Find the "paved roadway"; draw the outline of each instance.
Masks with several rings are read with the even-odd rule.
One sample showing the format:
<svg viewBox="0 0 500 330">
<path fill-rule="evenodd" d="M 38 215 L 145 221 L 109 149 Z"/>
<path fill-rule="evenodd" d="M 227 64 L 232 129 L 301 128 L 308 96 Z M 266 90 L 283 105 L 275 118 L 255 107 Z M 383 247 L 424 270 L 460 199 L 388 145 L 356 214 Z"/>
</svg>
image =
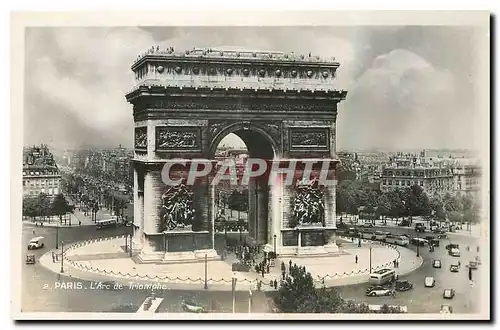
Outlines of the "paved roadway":
<svg viewBox="0 0 500 330">
<path fill-rule="evenodd" d="M 478 238 L 453 234 L 448 234 L 449 239 L 442 239 L 438 248 L 432 253 L 426 248 L 420 248 L 420 254 L 424 260 L 423 265 L 415 271 L 405 276 L 400 277 L 401 280 L 407 280 L 414 284 L 414 289 L 406 292 L 398 292 L 395 298 L 389 297 L 366 297 L 365 292 L 369 285 L 363 284 L 344 287 L 340 288 L 341 295 L 345 298 L 361 301 L 372 304 L 379 304 L 406 305 L 409 312 L 418 313 L 435 313 L 439 312 L 441 305 L 445 304 L 452 305 L 454 313 L 474 313 L 480 311 L 480 281 L 476 281 L 475 285 L 471 288 L 468 278 L 468 269 L 464 266 L 477 255 L 476 248 L 480 243 Z M 407 234 L 411 236 L 417 236 L 413 228 L 399 227 L 375 227 L 367 231 L 384 230 L 396 234 Z M 461 252 L 461 258 L 448 256 L 445 246 L 451 242 L 459 244 Z M 442 294 L 445 288 L 452 288 L 456 290 L 456 296 L 451 300 L 442 298 Z M 436 286 L 432 288 L 424 288 L 424 280 L 427 275 L 436 278 Z M 456 264 L 459 259 L 462 267 L 458 273 L 451 273 L 448 268 L 452 263 Z M 431 266 L 434 259 L 442 260 L 442 269 L 436 269 Z M 473 271 L 473 279 L 478 279 L 483 266 L 479 266 L 478 270 Z M 437 236 L 429 233 L 420 233 L 420 237 L 430 235 Z M 468 244 L 471 248 L 469 253 L 465 250 Z M 412 250 L 416 251 L 416 246 L 409 246 Z M 481 247 L 486 247 L 483 243 Z"/>
<path fill-rule="evenodd" d="M 121 291 L 105 290 L 89 290 L 91 282 L 78 280 L 87 290 L 69 289 L 54 289 L 55 282 L 73 282 L 74 280 L 68 277 L 53 273 L 39 264 L 31 265 L 26 265 L 24 261 L 27 253 L 27 246 L 30 239 L 34 236 L 43 236 L 45 240 L 45 248 L 28 252 L 34 254 L 38 258 L 49 250 L 55 247 L 56 228 L 36 227 L 28 223 L 24 223 L 22 234 L 22 249 L 19 256 L 22 263 L 22 310 L 28 312 L 135 312 L 150 293 L 149 290 L 130 289 L 126 287 Z M 165 298 L 159 308 L 159 312 L 181 312 L 181 302 L 185 300 L 194 301 L 207 308 L 213 308 L 219 312 L 231 312 L 232 304 L 231 292 L 227 291 L 222 292 L 206 291 L 164 290 L 166 291 L 156 291 L 156 295 Z M 77 228 L 59 228 L 59 239 L 68 243 L 93 238 L 120 235 L 124 233 L 124 228 L 117 228 L 97 230 L 92 226 L 84 226 Z M 268 311 L 267 299 L 263 293 L 253 292 L 253 311 L 262 313 Z M 236 292 L 236 312 L 248 312 L 248 292 Z M 32 229 L 36 229 L 33 236 Z"/>
<path fill-rule="evenodd" d="M 476 255 L 475 248 L 478 242 L 476 238 L 463 236 L 454 236 L 448 241 L 460 244 L 463 258 L 453 258 L 448 256 L 444 247 L 449 242 L 442 239 L 441 246 L 431 253 L 425 248 L 421 248 L 421 254 L 424 259 L 424 264 L 417 271 L 400 278 L 408 280 L 414 284 L 414 289 L 408 292 L 398 293 L 396 297 L 365 297 L 364 293 L 369 284 L 353 285 L 339 288 L 342 297 L 374 304 L 394 304 L 407 306 L 410 313 L 435 313 L 439 311 L 441 304 L 451 304 L 455 313 L 464 313 L 477 312 L 479 308 L 478 293 L 480 289 L 479 283 L 472 288 L 469 286 L 467 270 L 464 265 Z M 150 291 L 124 288 L 122 291 L 100 290 L 53 289 L 55 281 L 71 282 L 72 279 L 52 272 L 37 264 L 28 266 L 24 262 L 28 240 L 33 237 L 32 229 L 36 231 L 36 236 L 44 236 L 46 248 L 33 252 L 38 258 L 49 249 L 55 247 L 56 228 L 42 228 L 23 223 L 22 248 L 20 256 L 22 264 L 22 302 L 23 312 L 54 312 L 58 311 L 83 312 L 131 312 L 136 310 L 148 295 Z M 159 310 L 164 311 L 177 312 L 181 311 L 180 302 L 184 300 L 193 300 L 208 308 L 215 305 L 218 311 L 230 312 L 232 292 L 166 290 L 156 294 L 165 298 Z M 76 228 L 59 228 L 59 238 L 68 243 L 98 237 L 120 235 L 124 233 L 124 228 L 97 230 L 91 226 Z M 268 312 L 268 304 L 264 294 L 255 292 L 253 296 L 253 312 Z M 236 299 L 236 312 L 247 312 L 248 304 L 248 293 L 238 292 Z M 455 288 L 456 297 L 450 301 L 442 298 L 443 288 Z M 437 282 L 435 288 L 424 288 L 423 283 L 425 276 L 434 276 Z M 457 260 L 461 259 L 462 267 L 459 273 L 449 273 L 449 265 Z M 433 269 L 431 263 L 434 258 L 442 259 L 443 269 Z M 407 228 L 389 228 L 391 232 L 409 233 Z M 474 247 L 468 255 L 465 250 L 466 244 Z M 84 287 L 90 288 L 90 282 L 80 281 Z M 472 275 L 478 279 L 481 267 Z"/>
</svg>

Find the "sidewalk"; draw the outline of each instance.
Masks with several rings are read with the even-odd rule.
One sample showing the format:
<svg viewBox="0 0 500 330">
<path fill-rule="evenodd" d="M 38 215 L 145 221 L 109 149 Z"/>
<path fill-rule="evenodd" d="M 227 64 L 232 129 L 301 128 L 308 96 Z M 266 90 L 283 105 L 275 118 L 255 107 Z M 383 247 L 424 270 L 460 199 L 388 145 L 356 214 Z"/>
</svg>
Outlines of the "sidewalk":
<svg viewBox="0 0 500 330">
<path fill-rule="evenodd" d="M 58 219 L 52 219 L 50 222 L 46 221 L 43 222 L 43 227 L 49 227 L 72 228 L 77 228 L 83 226 L 94 226 L 95 222 L 91 220 L 90 214 L 86 217 L 83 212 L 75 209 L 74 213 L 70 215 L 71 221 L 67 220 L 65 224 L 64 219 L 61 224 Z M 109 219 L 112 217 L 107 209 L 103 209 L 99 210 L 97 214 L 97 220 L 102 220 Z M 30 220 L 24 220 L 22 222 L 32 224 L 34 227 L 37 222 L 39 227 L 41 222 L 40 220 L 34 222 Z M 79 221 L 81 221 L 81 225 L 79 225 Z"/>
<path fill-rule="evenodd" d="M 108 239 L 104 239 L 67 250 L 64 262 L 66 275 L 77 278 L 94 281 L 113 280 L 127 284 L 133 283 L 165 283 L 171 288 L 197 290 L 203 288 L 204 282 L 205 263 L 201 262 L 174 264 L 137 264 L 124 253 L 123 246 L 125 242 L 123 237 Z M 269 285 L 270 280 L 280 280 L 281 274 L 280 265 L 283 260 L 288 270 L 290 260 L 295 264 L 306 267 L 315 280 L 317 286 L 321 286 L 323 282 L 327 286 L 339 286 L 366 282 L 369 276 L 370 252 L 367 244 L 362 247 L 344 245 L 343 252 L 339 254 L 317 257 L 297 257 L 277 259 L 274 267 L 270 267 L 270 273 L 266 273 L 264 277 L 253 270 L 249 272 L 232 272 L 231 267 L 231 260 L 224 260 L 208 261 L 207 266 L 207 281 L 210 290 L 226 291 L 231 289 L 231 279 L 234 275 L 238 280 L 238 290 L 248 290 L 251 286 L 254 290 L 258 281 L 262 281 L 262 289 L 266 291 L 273 290 Z M 396 249 L 379 244 L 372 244 L 372 269 L 392 268 L 394 258 L 401 261 L 397 273 L 401 275 L 408 273 L 420 266 L 422 260 L 409 250 L 402 248 Z M 60 264 L 52 262 L 51 250 L 40 258 L 40 263 L 47 268 L 55 272 L 59 272 Z M 358 264 L 355 263 L 355 255 L 358 255 Z"/>
</svg>

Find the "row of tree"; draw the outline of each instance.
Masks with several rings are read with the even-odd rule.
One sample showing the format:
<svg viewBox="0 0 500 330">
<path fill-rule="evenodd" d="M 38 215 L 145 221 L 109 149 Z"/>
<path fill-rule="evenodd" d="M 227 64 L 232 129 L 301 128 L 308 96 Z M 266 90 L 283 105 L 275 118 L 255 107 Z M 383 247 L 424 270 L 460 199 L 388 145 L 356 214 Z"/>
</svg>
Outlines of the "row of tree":
<svg viewBox="0 0 500 330">
<path fill-rule="evenodd" d="M 286 276 L 280 287 L 276 297 L 274 299 L 274 303 L 281 313 L 373 313 L 366 304 L 343 299 L 335 288 L 329 288 L 323 287 L 316 290 L 314 281 L 310 273 L 308 273 L 304 267 L 293 265 L 289 268 L 289 272 Z M 401 308 L 383 305 L 379 313 L 402 313 Z"/>
<path fill-rule="evenodd" d="M 39 218 L 43 220 L 55 216 L 59 216 L 61 222 L 63 215 L 74 212 L 74 207 L 68 203 L 65 197 L 61 194 L 56 195 L 52 200 L 46 193 L 41 193 L 37 196 L 25 196 L 23 199 L 23 217 L 27 217 L 33 220 L 37 220 Z"/>
<path fill-rule="evenodd" d="M 455 195 L 448 193 L 441 195 L 436 194 L 429 197 L 419 185 L 415 185 L 403 188 L 382 192 L 377 185 L 369 183 L 365 181 L 353 180 L 344 180 L 337 185 L 336 200 L 337 213 L 344 213 L 376 218 L 394 218 L 407 217 L 410 219 L 415 216 L 421 216 L 440 221 L 448 220 L 454 222 L 478 222 L 480 217 L 479 202 L 471 195 Z"/>
</svg>

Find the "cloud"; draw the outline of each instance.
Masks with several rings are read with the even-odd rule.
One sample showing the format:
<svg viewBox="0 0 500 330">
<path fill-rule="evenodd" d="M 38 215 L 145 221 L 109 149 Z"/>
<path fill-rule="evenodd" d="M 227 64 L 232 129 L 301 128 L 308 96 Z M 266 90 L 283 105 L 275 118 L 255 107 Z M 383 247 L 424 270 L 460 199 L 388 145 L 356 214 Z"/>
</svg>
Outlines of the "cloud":
<svg viewBox="0 0 500 330">
<path fill-rule="evenodd" d="M 462 133 L 474 131 L 474 94 L 466 94 L 474 81 L 470 69 L 464 74 L 463 65 L 472 61 L 473 35 L 462 29 L 459 34 L 450 29 L 385 27 L 131 27 L 106 28 L 102 27 L 77 27 L 43 28 L 27 28 L 26 38 L 25 101 L 24 143 L 40 143 L 50 139 L 61 147 L 86 145 L 100 147 L 121 145 L 132 146 L 133 125 L 132 106 L 126 102 L 125 95 L 133 86 L 133 76 L 130 67 L 136 57 L 152 45 L 173 46 L 177 49 L 190 49 L 194 47 L 235 47 L 251 49 L 270 50 L 334 57 L 341 63 L 337 78 L 338 89 L 348 89 L 348 98 L 339 105 L 338 125 L 338 148 L 369 148 L 374 147 L 395 149 L 419 147 L 465 147 L 476 146 L 472 134 Z"/>
<path fill-rule="evenodd" d="M 446 70 L 440 70 L 434 67 L 422 57 L 405 49 L 397 49 L 374 58 L 371 67 L 362 74 L 349 92 L 347 100 L 343 103 L 338 118 L 339 139 L 342 146 L 349 149 L 376 148 L 394 150 L 399 149 L 445 147 L 455 148 L 466 147 L 475 147 L 474 143 L 465 132 L 470 131 L 471 122 L 463 114 L 469 112 L 457 102 L 456 83 L 455 75 Z"/>
</svg>

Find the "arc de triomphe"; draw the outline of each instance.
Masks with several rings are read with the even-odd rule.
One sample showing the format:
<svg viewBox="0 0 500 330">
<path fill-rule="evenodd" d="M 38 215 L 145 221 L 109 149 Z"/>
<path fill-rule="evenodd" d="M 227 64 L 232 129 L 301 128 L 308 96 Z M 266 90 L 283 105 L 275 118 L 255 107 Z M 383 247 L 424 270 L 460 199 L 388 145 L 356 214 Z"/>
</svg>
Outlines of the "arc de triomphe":
<svg viewBox="0 0 500 330">
<path fill-rule="evenodd" d="M 209 258 L 216 258 L 214 232 L 215 204 L 214 187 L 209 184 L 209 178 L 192 186 L 168 186 L 162 181 L 161 172 L 165 163 L 180 159 L 188 166 L 193 159 L 213 159 L 218 144 L 227 134 L 234 133 L 244 141 L 252 158 L 260 158 L 286 165 L 297 160 L 330 160 L 330 177 L 334 175 L 336 163 L 336 119 L 338 103 L 345 99 L 347 92 L 336 88 L 335 79 L 338 62 L 317 57 L 273 52 L 253 52 L 198 49 L 182 52 L 152 48 L 137 58 L 132 67 L 135 77 L 135 86 L 126 96 L 128 102 L 132 104 L 135 127 L 134 178 L 134 222 L 136 229 L 133 241 L 139 262 L 163 262 L 201 260 L 207 254 Z M 303 254 L 313 255 L 336 252 L 335 237 L 335 186 L 302 187 L 283 184 L 283 177 L 270 185 L 262 179 L 252 180 L 249 185 L 249 233 L 258 245 L 282 255 Z M 308 220 L 298 215 L 297 206 L 316 197 L 320 217 Z M 173 166 L 172 171 L 181 173 L 186 169 Z"/>
</svg>

